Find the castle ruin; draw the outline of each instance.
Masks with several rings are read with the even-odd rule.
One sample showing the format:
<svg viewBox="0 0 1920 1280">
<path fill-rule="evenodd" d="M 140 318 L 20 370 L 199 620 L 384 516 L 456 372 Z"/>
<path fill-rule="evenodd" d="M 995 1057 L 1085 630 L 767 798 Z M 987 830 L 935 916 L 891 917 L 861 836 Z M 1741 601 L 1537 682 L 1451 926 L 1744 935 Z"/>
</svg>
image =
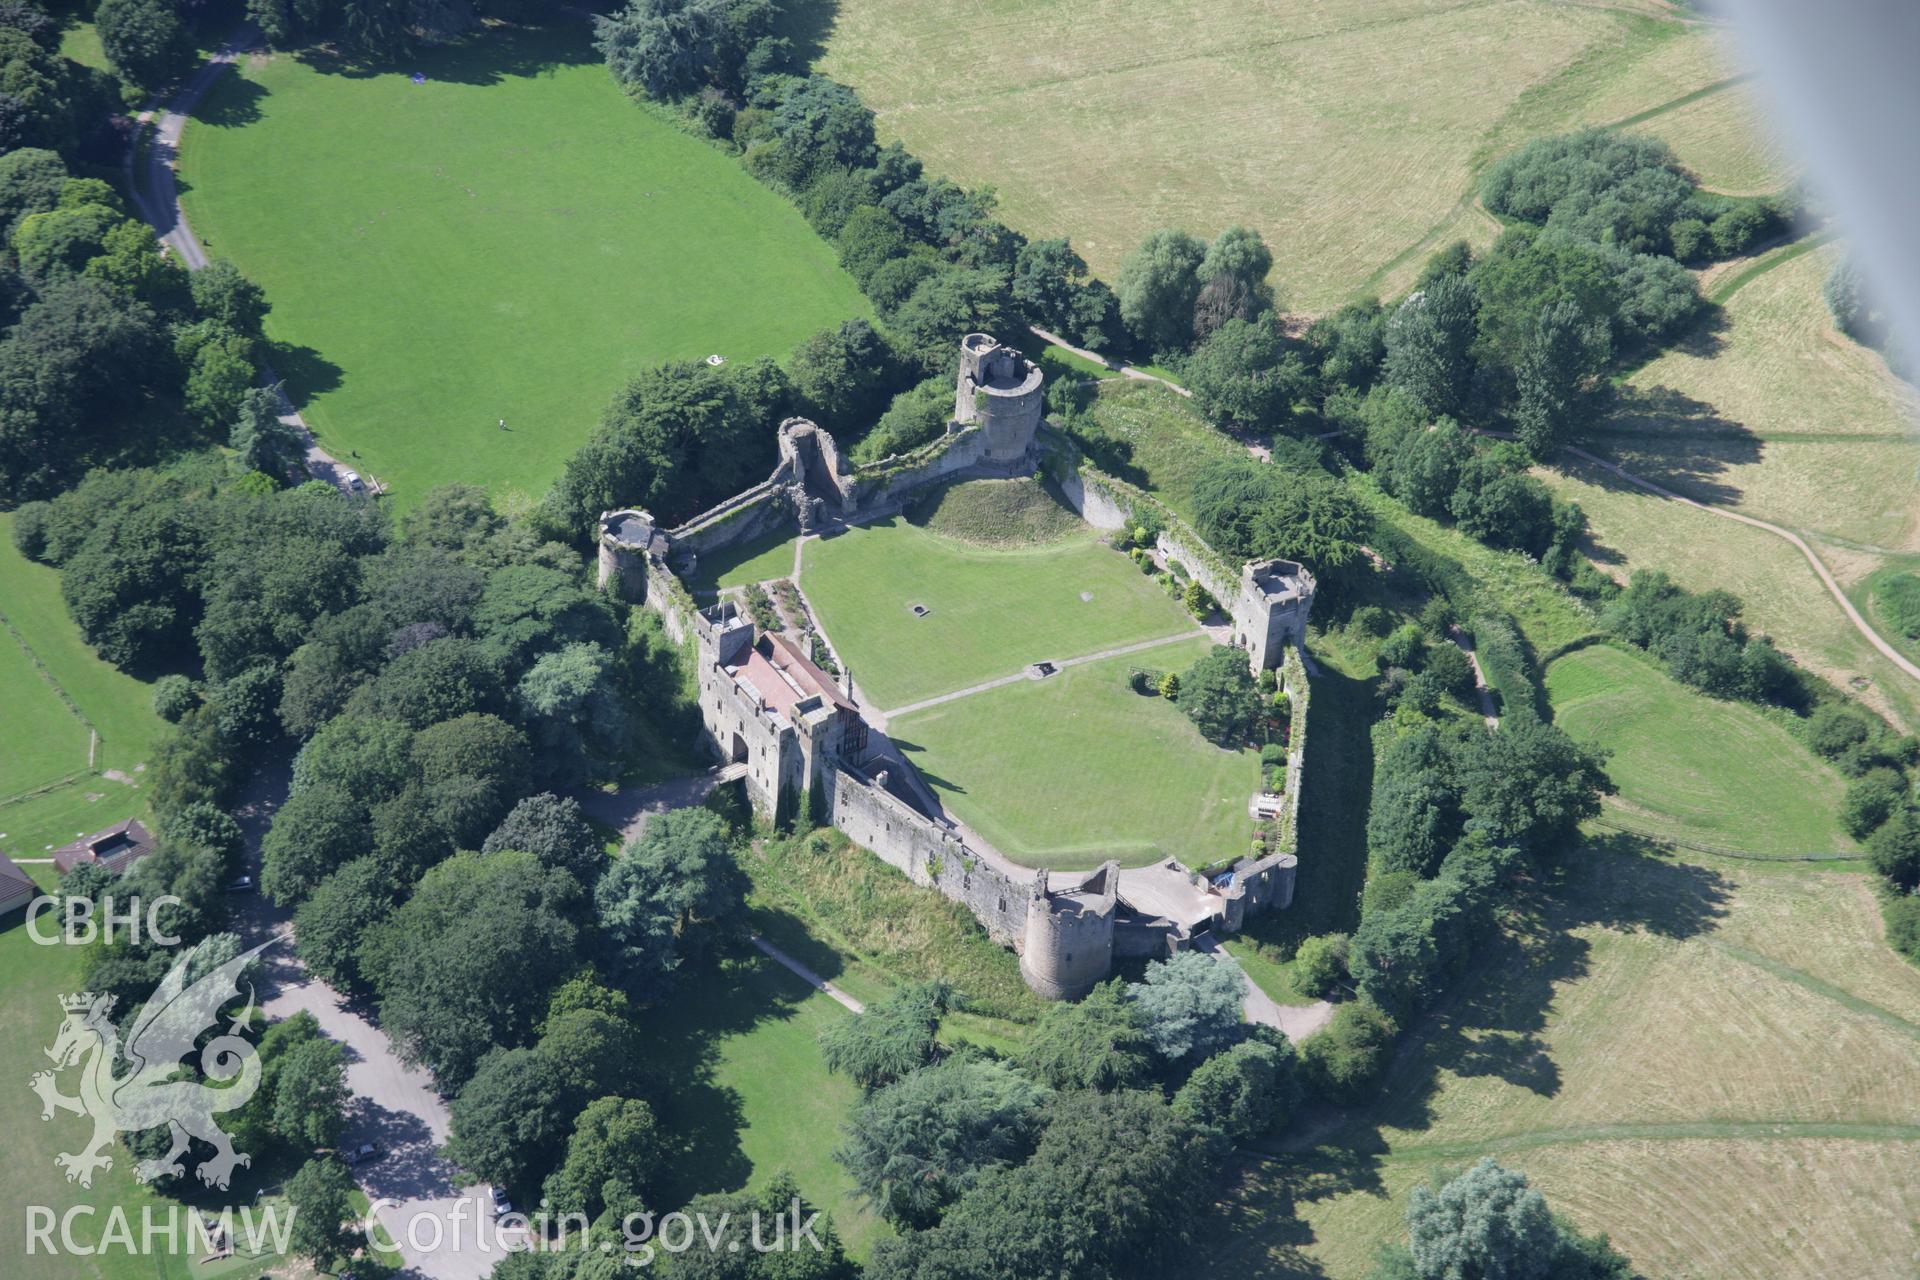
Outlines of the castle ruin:
<svg viewBox="0 0 1920 1280">
<path fill-rule="evenodd" d="M 598 543 L 600 587 L 657 609 L 675 639 L 695 639 L 703 739 L 717 758 L 736 766 L 755 811 L 770 818 L 802 811 L 831 824 L 911 879 L 965 905 L 995 940 L 1018 951 L 1023 979 L 1046 998 L 1078 998 L 1110 974 L 1115 956 L 1168 956 L 1210 931 L 1236 932 L 1249 912 L 1291 903 L 1296 861 L 1291 849 L 1243 859 L 1207 878 L 1173 861 L 1123 870 L 1112 860 L 1084 874 L 1030 869 L 968 842 L 909 764 L 862 718 L 850 680 L 835 680 L 785 635 L 760 631 L 730 599 L 701 609 L 682 583 L 701 557 L 784 528 L 817 534 L 892 515 L 930 488 L 967 479 L 1033 475 L 1041 464 L 1042 373 L 1024 354 L 980 333 L 962 341 L 954 415 L 942 437 L 918 449 L 863 466 L 848 466 L 831 434 L 811 421 L 792 417 L 778 426 L 778 463 L 768 479 L 671 529 L 661 529 L 646 511 L 627 509 L 602 515 Z M 1237 583 L 1212 570 L 1191 532 L 1162 535 L 1163 549 L 1187 561 L 1231 616 L 1233 637 L 1256 669 L 1277 668 L 1298 709 L 1305 709 L 1308 687 L 1295 647 L 1302 640 L 1315 584 L 1304 568 L 1287 560 L 1247 564 Z M 1117 488 L 1086 468 L 1061 489 L 1084 518 L 1099 527 L 1116 528 L 1132 514 Z M 1290 842 L 1301 761 L 1295 755 L 1284 825 Z"/>
</svg>

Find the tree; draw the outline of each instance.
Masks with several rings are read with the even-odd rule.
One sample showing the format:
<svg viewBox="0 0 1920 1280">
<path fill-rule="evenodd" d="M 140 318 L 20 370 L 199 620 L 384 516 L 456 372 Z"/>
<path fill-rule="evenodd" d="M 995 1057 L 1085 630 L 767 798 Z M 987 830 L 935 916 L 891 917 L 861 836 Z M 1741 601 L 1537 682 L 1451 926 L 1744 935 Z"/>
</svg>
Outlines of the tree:
<svg viewBox="0 0 1920 1280">
<path fill-rule="evenodd" d="M 1189 1254 L 1224 1146 L 1216 1133 L 1190 1124 L 1155 1093 L 1128 1091 L 1113 1094 L 1063 1093 L 1048 1107 L 1046 1124 L 1032 1157 L 1018 1167 L 990 1174 L 948 1207 L 938 1226 L 877 1245 L 868 1273 L 876 1280 L 934 1280 L 962 1276 L 987 1280 L 1097 1280 L 1169 1276 Z"/>
<path fill-rule="evenodd" d="M 279 809 L 262 844 L 262 888 L 269 898 L 282 907 L 298 907 L 322 881 L 351 861 L 373 851 L 367 805 L 340 788 L 321 784 L 296 789 Z"/>
<path fill-rule="evenodd" d="M 340 0 L 342 24 L 349 45 L 367 59 L 380 60 L 402 56 L 410 51 L 413 43 L 409 26 L 410 0 Z"/>
<path fill-rule="evenodd" d="M 339 1043 L 321 1036 L 294 1047 L 277 1065 L 274 1080 L 272 1126 L 277 1135 L 297 1148 L 309 1150 L 333 1146 L 338 1141 L 343 1123 L 343 1111 L 349 1096 L 345 1079 L 345 1051 Z"/>
<path fill-rule="evenodd" d="M 1123 262 L 1116 277 L 1115 290 L 1121 319 L 1142 349 L 1154 353 L 1184 351 L 1193 338 L 1194 309 L 1202 284 L 1198 273 L 1208 250 L 1204 242 L 1180 230 L 1153 231 Z"/>
<path fill-rule="evenodd" d="M 262 663 L 244 670 L 221 683 L 213 695 L 212 702 L 221 736 L 234 747 L 243 751 L 256 750 L 270 745 L 280 738 L 280 725 L 277 710 L 281 694 L 279 669 L 271 663 Z"/>
<path fill-rule="evenodd" d="M 102 0 L 94 13 L 103 51 L 116 74 L 132 84 L 149 89 L 158 88 L 171 79 L 192 53 L 192 37 L 171 6 L 162 0 Z"/>
<path fill-rule="evenodd" d="M 489 653 L 476 641 L 460 636 L 442 636 L 396 656 L 371 683 L 371 708 L 375 714 L 420 729 L 437 722 L 490 711 L 503 705 L 501 672 Z"/>
<path fill-rule="evenodd" d="M 726 823 L 710 809 L 694 808 L 670 811 L 653 819 L 639 838 L 602 875 L 594 891 L 595 912 L 608 969 L 628 990 L 648 999 L 663 993 L 683 963 L 705 952 L 709 931 L 741 911 L 748 882 L 734 859 Z"/>
<path fill-rule="evenodd" d="M 614 1199 L 644 1195 L 651 1190 L 667 1152 L 650 1109 L 644 1101 L 605 1096 L 588 1104 L 577 1116 L 562 1166 L 547 1178 L 543 1191 L 555 1214 L 580 1213 L 592 1220 Z"/>
<path fill-rule="evenodd" d="M 876 155 L 873 113 L 862 104 L 853 90 L 826 77 L 814 75 L 795 80 L 781 98 L 772 116 L 772 128 L 781 152 L 781 175 L 794 190 L 804 189 L 816 175 L 839 169 L 857 170 L 871 167 Z"/>
<path fill-rule="evenodd" d="M 1305 368 L 1296 356 L 1283 353 L 1280 336 L 1269 314 L 1254 320 L 1230 318 L 1212 329 L 1182 371 L 1197 404 L 1206 416 L 1255 431 L 1265 430 L 1283 422 L 1291 412 L 1293 402 L 1306 380 Z"/>
<path fill-rule="evenodd" d="M 1842 332 L 1857 338 L 1870 311 L 1865 299 L 1864 280 L 1857 261 L 1849 255 L 1838 259 L 1823 282 L 1822 293 L 1824 301 L 1837 328 Z"/>
<path fill-rule="evenodd" d="M 1591 398 L 1583 383 L 1605 361 L 1607 348 L 1604 328 L 1589 323 L 1576 304 L 1565 300 L 1542 307 L 1522 349 L 1515 372 L 1517 399 L 1513 414 L 1519 440 L 1537 461 L 1554 457 L 1563 445 L 1578 437 L 1591 415 Z"/>
<path fill-rule="evenodd" d="M 1301 992 L 1313 998 L 1328 999 L 1340 993 L 1351 981 L 1348 966 L 1350 937 L 1342 932 L 1309 937 L 1301 942 L 1294 956 L 1294 982 Z"/>
<path fill-rule="evenodd" d="M 1040 1125 L 1040 1104 L 1046 1092 L 1003 1063 L 971 1058 L 957 1058 L 910 1073 L 868 1095 L 845 1126 L 846 1140 L 834 1153 L 870 1204 L 896 1226 L 920 1229 L 932 1225 L 944 1207 L 978 1182 L 989 1171 L 1019 1163 L 1031 1150 Z"/>
<path fill-rule="evenodd" d="M 942 983 L 924 983 L 904 988 L 852 1018 L 835 1020 L 818 1037 L 827 1069 L 844 1074 L 866 1089 L 878 1088 L 900 1079 L 931 1061 L 936 1051 L 935 1034 L 951 994 Z"/>
<path fill-rule="evenodd" d="M 544 1009 L 553 989 L 578 963 L 578 927 L 573 923 L 581 908 L 581 887 L 563 872 L 543 867 L 528 853 L 506 851 L 490 854 L 459 853 L 429 870 L 406 902 L 370 934 L 362 949 L 362 963 L 379 990 L 381 1022 L 408 1059 L 429 1066 L 444 1089 L 464 1085 L 489 1047 L 516 1044 Z"/>
<path fill-rule="evenodd" d="M 761 1190 L 696 1197 L 683 1208 L 692 1221 L 709 1224 L 707 1232 L 697 1232 L 689 1248 L 658 1257 L 655 1262 L 662 1280 L 850 1280 L 858 1273 L 846 1257 L 830 1217 L 802 1198 L 792 1175 L 781 1170 Z M 783 1247 L 765 1250 L 766 1237 L 782 1240 L 773 1224 L 782 1217 L 812 1226 L 812 1238 L 803 1241 L 787 1236 Z M 754 1248 L 754 1223 L 761 1224 L 763 1248 Z"/>
<path fill-rule="evenodd" d="M 1449 757 L 1434 729 L 1420 726 L 1390 741 L 1380 753 L 1368 815 L 1367 832 L 1370 861 L 1381 871 L 1405 871 L 1421 877 L 1433 875 L 1459 830 L 1459 797 L 1451 781 Z"/>
<path fill-rule="evenodd" d="M 62 188 L 69 178 L 68 169 L 55 151 L 37 147 L 21 147 L 0 156 L 0 235 L 10 239 L 13 228 L 28 214 L 49 211 L 57 206 Z M 6 92 L 5 84 L 0 84 L 0 93 Z M 9 46 L 15 45 L 15 41 L 4 41 Z"/>
<path fill-rule="evenodd" d="M 1143 982 L 1129 987 L 1127 993 L 1140 1013 L 1144 1030 L 1156 1053 L 1166 1061 L 1202 1061 L 1219 1052 L 1241 1036 L 1246 979 L 1236 965 L 1220 962 L 1204 952 L 1188 951 L 1148 965 Z"/>
<path fill-rule="evenodd" d="M 532 1048 L 493 1048 L 484 1055 L 451 1103 L 447 1156 L 463 1170 L 520 1194 L 535 1191 L 553 1163 L 579 1105 L 553 1070 L 551 1061 Z"/>
<path fill-rule="evenodd" d="M 600 838 L 586 820 L 577 800 L 559 797 L 549 792 L 523 798 L 485 839 L 481 849 L 486 853 L 512 848 L 533 854 L 544 865 L 564 870 L 584 885 L 592 885 L 608 864 Z"/>
<path fill-rule="evenodd" d="M 1007 332 L 1012 311 L 1006 273 L 1000 269 L 943 266 L 920 282 L 889 319 L 904 348 L 928 375 L 951 369 L 960 339 L 969 332 Z"/>
<path fill-rule="evenodd" d="M 356 857 L 320 881 L 295 911 L 294 923 L 299 955 L 306 966 L 331 985 L 357 994 L 369 991 L 371 984 L 360 963 L 361 942 L 367 931 L 381 922 L 394 908 L 395 876 L 374 857 Z"/>
<path fill-rule="evenodd" d="M 1220 746 L 1238 746 L 1248 741 L 1262 701 L 1249 669 L 1245 650 L 1216 644 L 1181 676 L 1176 702 L 1204 737 Z"/>
<path fill-rule="evenodd" d="M 1371 1093 L 1385 1067 L 1389 1048 L 1397 1029 L 1393 1021 L 1372 1004 L 1363 1000 L 1339 1005 L 1325 1027 L 1306 1038 L 1300 1046 L 1301 1074 L 1309 1089 L 1334 1101 L 1350 1104 L 1362 1101 Z"/>
<path fill-rule="evenodd" d="M 1850 782 L 1843 798 L 1841 814 L 1842 822 L 1850 834 L 1859 839 L 1864 839 L 1913 802 L 1912 788 L 1901 773 L 1891 768 L 1881 767 L 1868 770 Z"/>
<path fill-rule="evenodd" d="M 183 675 L 169 674 L 156 681 L 152 701 L 153 710 L 158 717 L 169 723 L 176 723 L 201 702 L 200 695 L 192 680 Z"/>
<path fill-rule="evenodd" d="M 127 304 L 99 281 L 63 278 L 46 286 L 0 343 L 0 496 L 15 499 L 49 493 L 76 480 L 81 465 L 114 441 L 128 414 L 140 403 L 164 360 L 164 346 L 153 311 L 142 303 Z M 100 369 L 114 369 L 114 378 L 97 377 Z"/>
<path fill-rule="evenodd" d="M 837 329 L 821 331 L 799 345 L 787 365 L 798 406 L 811 417 L 837 429 L 863 424 L 879 414 L 890 390 L 893 357 L 884 340 L 865 319 L 857 318 L 842 322 Z"/>
<path fill-rule="evenodd" d="M 1423 1187 L 1414 1188 L 1407 1212 L 1411 1250 L 1419 1276 L 1441 1280 L 1529 1280 L 1552 1275 L 1560 1237 L 1543 1197 L 1529 1186 L 1525 1177 L 1485 1156 L 1471 1168 L 1436 1191 Z"/>
<path fill-rule="evenodd" d="M 1092 1090 L 1105 1092 L 1141 1086 L 1150 1077 L 1152 1044 L 1145 1030 L 1142 1014 L 1121 982 L 1115 980 L 1100 985 L 1079 1002 L 1049 1004 L 1019 1057 L 1020 1066 L 1041 1083 L 1057 1090 Z"/>
<path fill-rule="evenodd" d="M 308 444 L 298 425 L 281 420 L 278 392 L 270 388 L 248 387 L 240 398 L 228 444 L 238 455 L 236 460 L 243 469 L 266 474 L 282 484 L 304 473 Z"/>
<path fill-rule="evenodd" d="M 1430 414 L 1458 414 L 1466 407 L 1474 371 L 1471 348 L 1476 332 L 1477 300 L 1473 285 L 1464 277 L 1448 276 L 1434 282 L 1428 289 L 1409 296 L 1390 317 L 1385 330 L 1385 375 L 1389 384 L 1404 390 Z"/>
<path fill-rule="evenodd" d="M 1079 328 L 1081 297 L 1088 275 L 1088 265 L 1065 238 L 1031 241 L 1022 246 L 1016 255 L 1011 284 L 1011 295 L 1016 306 L 1033 322 L 1055 331 L 1076 334 Z"/>
<path fill-rule="evenodd" d="M 1195 305 L 1194 332 L 1203 341 L 1230 320 L 1249 321 L 1273 310 L 1273 293 L 1266 280 L 1272 268 L 1272 254 L 1256 231 L 1238 225 L 1225 228 L 1209 245 L 1197 273 L 1201 286 Z"/>
<path fill-rule="evenodd" d="M 1576 744 L 1561 728 L 1526 717 L 1509 717 L 1497 731 L 1470 733 L 1454 757 L 1463 808 L 1475 824 L 1496 844 L 1511 844 L 1546 854 L 1572 835 L 1581 821 L 1599 816 L 1601 795 L 1611 788 L 1604 769 L 1604 752 Z"/>
<path fill-rule="evenodd" d="M 1908 805 L 1896 813 L 1876 830 L 1867 840 L 1867 853 L 1875 871 L 1902 890 L 1911 892 L 1920 882 L 1920 811 Z"/>
<path fill-rule="evenodd" d="M 285 1184 L 284 1191 L 290 1212 L 289 1245 L 291 1252 L 311 1258 L 322 1270 L 330 1270 L 347 1257 L 351 1244 L 347 1224 L 352 1217 L 351 1196 L 356 1187 L 346 1168 L 332 1157 L 318 1157 L 308 1160 Z"/>
<path fill-rule="evenodd" d="M 1218 1128 L 1232 1141 L 1243 1141 L 1268 1133 L 1284 1123 L 1293 1098 L 1295 1057 L 1291 1042 L 1280 1036 L 1269 1039 L 1249 1040 L 1226 1049 L 1201 1063 L 1176 1094 L 1173 1109 L 1196 1122 Z"/>
</svg>

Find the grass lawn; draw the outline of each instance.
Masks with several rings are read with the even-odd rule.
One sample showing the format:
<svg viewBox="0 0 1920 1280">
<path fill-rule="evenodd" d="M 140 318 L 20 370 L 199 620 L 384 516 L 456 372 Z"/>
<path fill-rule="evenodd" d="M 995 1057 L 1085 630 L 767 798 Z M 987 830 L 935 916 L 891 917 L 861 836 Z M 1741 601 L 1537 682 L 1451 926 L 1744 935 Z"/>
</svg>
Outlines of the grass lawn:
<svg viewBox="0 0 1920 1280">
<path fill-rule="evenodd" d="M 690 590 L 704 594 L 727 588 L 794 576 L 796 535 L 792 529 L 783 527 L 764 536 L 714 554 L 700 557 L 688 584 Z"/>
<path fill-rule="evenodd" d="M 1068 434 L 1100 469 L 1152 492 L 1182 517 L 1193 521 L 1192 490 L 1196 477 L 1207 466 L 1220 461 L 1237 461 L 1246 458 L 1246 449 L 1209 424 L 1188 399 L 1161 385 L 1128 379 L 1102 383 L 1087 413 L 1069 425 Z"/>
<path fill-rule="evenodd" d="M 1469 200 L 1478 169 L 1525 138 L 1581 124 L 1626 120 L 1732 75 L 1725 35 L 1653 2 L 1585 7 L 1528 0 L 1436 5 L 1415 0 L 1358 0 L 1338 5 L 1272 5 L 1259 0 L 1109 0 L 1102 4 L 1003 0 L 958 23 L 940 0 L 839 0 L 820 70 L 854 86 L 878 113 L 882 141 L 899 138 L 937 174 L 997 190 L 1004 219 L 1031 237 L 1066 235 L 1105 279 L 1150 230 L 1177 226 L 1207 237 L 1236 222 L 1259 228 L 1277 255 L 1273 279 L 1292 310 L 1329 311 L 1359 290 L 1407 288 L 1426 253 L 1464 235 L 1484 244 L 1498 230 Z M 1709 181 L 1762 182 L 1753 140 L 1719 120 L 1672 110 L 1638 127 L 1683 138 L 1683 158 Z"/>
<path fill-rule="evenodd" d="M 28 651 L 18 642 L 10 629 L 0 626 L 0 689 L 5 691 L 7 731 L 0 743 L 0 798 L 11 798 L 87 768 L 90 731 L 34 664 Z"/>
<path fill-rule="evenodd" d="M 1769 857 L 1854 850 L 1854 843 L 1840 828 L 1838 815 L 1845 782 L 1831 766 L 1811 753 L 1789 730 L 1742 704 L 1709 698 L 1674 681 L 1645 658 L 1608 645 L 1595 645 L 1558 658 L 1546 671 L 1546 685 L 1557 723 L 1575 738 L 1600 745 L 1610 752 L 1607 768 L 1620 793 L 1608 799 L 1608 818 L 1636 831 Z"/>
<path fill-rule="evenodd" d="M 1194 867 L 1244 853 L 1253 830 L 1246 806 L 1259 778 L 1256 753 L 1224 750 L 1205 741 L 1182 712 L 1162 697 L 1134 694 L 1125 681 L 1134 666 L 1180 671 L 1208 651 L 1210 641 L 1197 639 L 1074 667 L 1044 681 L 1020 681 L 893 720 L 889 732 L 954 813 L 1007 855 L 1026 864 L 1069 870 L 1090 868 L 1111 857 L 1126 865 L 1143 865 L 1171 855 Z"/>
<path fill-rule="evenodd" d="M 1869 875 L 1656 855 L 1627 837 L 1609 837 L 1570 857 L 1563 877 L 1521 895 L 1517 929 L 1478 948 L 1475 965 L 1440 1011 L 1415 1024 L 1375 1106 L 1327 1118 L 1311 1150 L 1248 1161 L 1223 1203 L 1193 1272 L 1206 1277 L 1365 1277 L 1378 1243 L 1405 1238 L 1404 1210 L 1411 1187 L 1489 1154 L 1526 1172 L 1552 1205 L 1586 1231 L 1607 1231 L 1643 1275 L 1722 1280 L 1816 1280 L 1843 1275 L 1904 1276 L 1920 1243 L 1920 1184 L 1910 1175 L 1920 1147 L 1920 972 L 1884 946 Z"/>
<path fill-rule="evenodd" d="M 0 698 L 7 709 L 8 733 L 0 744 L 0 851 L 16 857 L 42 856 L 47 848 L 145 810 L 138 788 L 140 773 L 165 725 L 151 711 L 151 686 L 121 672 L 91 651 L 67 613 L 55 569 L 25 560 L 11 544 L 11 514 L 0 513 L 0 612 L 8 626 L 0 629 Z M 100 733 L 94 769 L 69 784 L 24 799 L 6 800 L 87 767 L 89 726 Z M 71 700 L 71 706 L 54 691 L 55 683 Z"/>
<path fill-rule="evenodd" d="M 830 1154 L 840 1140 L 840 1127 L 860 1098 L 860 1090 L 843 1076 L 828 1075 L 817 1045 L 817 1035 L 829 1022 L 849 1015 L 839 1004 L 756 952 L 744 952 L 690 982 L 649 1018 L 650 1065 L 667 1091 L 660 1116 L 669 1141 L 678 1145 L 661 1199 L 676 1206 L 692 1195 L 762 1186 L 780 1169 L 791 1171 L 808 1201 L 830 1212 L 851 1253 L 863 1258 L 872 1240 L 888 1229 L 855 1198 L 850 1180 Z"/>
<path fill-rule="evenodd" d="M 860 688 L 886 710 L 1018 672 L 1027 664 L 1044 659 L 1065 659 L 1193 630 L 1193 620 L 1124 557 L 1099 542 L 1092 532 L 1032 548 L 991 550 L 961 543 L 895 518 L 804 544 L 801 582 L 824 630 Z M 930 611 L 922 618 L 909 611 L 916 602 Z"/>
<path fill-rule="evenodd" d="M 589 432 L 614 392 L 638 370 L 667 359 L 783 357 L 807 335 L 869 310 L 863 296 L 789 203 L 753 179 L 730 157 L 628 102 L 590 46 L 588 24 L 561 16 L 550 29 L 501 29 L 372 75 L 348 74 L 288 54 L 253 60 L 213 91 L 185 135 L 181 171 L 188 215 L 213 254 L 230 258 L 267 290 L 275 362 L 325 445 L 391 484 L 401 503 L 440 482 L 463 481 L 538 496 Z"/>
</svg>

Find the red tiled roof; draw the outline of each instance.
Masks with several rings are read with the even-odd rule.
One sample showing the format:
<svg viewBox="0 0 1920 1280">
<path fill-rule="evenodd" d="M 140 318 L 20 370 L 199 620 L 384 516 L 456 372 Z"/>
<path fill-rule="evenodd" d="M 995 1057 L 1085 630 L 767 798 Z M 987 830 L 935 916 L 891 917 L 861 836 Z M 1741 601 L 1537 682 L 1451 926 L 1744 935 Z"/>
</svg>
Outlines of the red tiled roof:
<svg viewBox="0 0 1920 1280">
<path fill-rule="evenodd" d="M 790 721 L 794 719 L 793 707 L 809 698 L 818 697 L 835 707 L 851 712 L 856 709 L 829 677 L 799 651 L 791 641 L 778 634 L 763 634 L 739 667 L 739 675 L 755 692 L 763 703 Z"/>
</svg>

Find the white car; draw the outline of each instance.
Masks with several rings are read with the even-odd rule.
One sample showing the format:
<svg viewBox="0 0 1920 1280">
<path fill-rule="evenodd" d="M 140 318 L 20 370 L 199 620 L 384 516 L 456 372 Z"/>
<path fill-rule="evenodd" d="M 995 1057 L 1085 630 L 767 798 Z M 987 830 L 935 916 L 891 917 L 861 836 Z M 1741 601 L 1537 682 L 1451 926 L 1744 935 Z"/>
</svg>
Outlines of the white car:
<svg viewBox="0 0 1920 1280">
<path fill-rule="evenodd" d="M 514 1212 L 513 1207 L 504 1189 L 494 1185 L 490 1190 L 492 1216 L 497 1219 Z"/>
<path fill-rule="evenodd" d="M 345 471 L 344 480 L 348 489 L 356 494 L 365 491 L 365 486 L 361 476 L 356 471 Z"/>
</svg>

